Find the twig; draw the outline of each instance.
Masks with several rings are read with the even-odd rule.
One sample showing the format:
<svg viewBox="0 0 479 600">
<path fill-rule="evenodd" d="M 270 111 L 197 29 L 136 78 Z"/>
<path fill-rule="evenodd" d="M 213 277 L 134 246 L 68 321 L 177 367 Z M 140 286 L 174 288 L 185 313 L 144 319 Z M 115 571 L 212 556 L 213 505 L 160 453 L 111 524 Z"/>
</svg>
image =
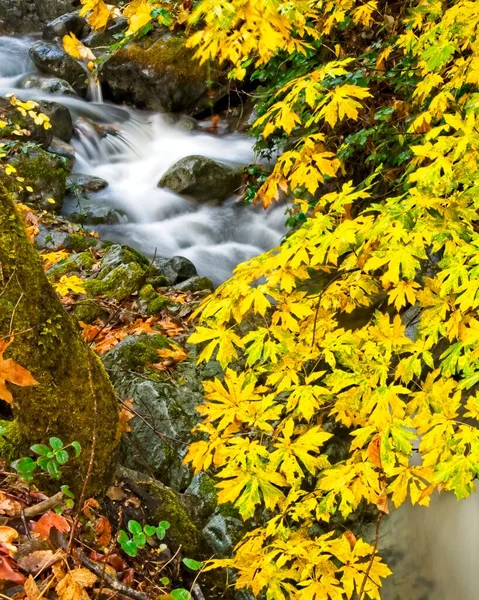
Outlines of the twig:
<svg viewBox="0 0 479 600">
<path fill-rule="evenodd" d="M 61 503 L 63 499 L 63 492 L 59 492 L 51 497 L 37 504 L 30 507 L 25 508 L 23 512 L 25 517 L 29 519 L 33 518 L 48 511 Z"/>
<path fill-rule="evenodd" d="M 97 563 L 91 560 L 79 549 L 77 549 L 78 556 L 82 564 L 89 569 L 99 577 L 103 577 L 109 587 L 115 590 L 124 596 L 126 596 L 135 600 L 152 600 L 147 594 L 133 590 L 118 581 L 104 571 L 103 565 Z"/>
<path fill-rule="evenodd" d="M 22 292 L 13 310 L 11 317 L 9 331 L 10 336 L 12 335 L 13 327 L 14 320 L 17 309 L 20 303 L 24 296 L 24 293 Z"/>
<path fill-rule="evenodd" d="M 363 600 L 364 595 L 365 591 L 365 587 L 376 556 L 379 540 L 380 526 L 382 518 L 384 513 L 380 510 L 379 512 L 376 524 L 376 529 L 373 547 L 373 551 L 367 568 L 365 572 L 360 591 L 358 598 L 358 600 Z"/>
</svg>

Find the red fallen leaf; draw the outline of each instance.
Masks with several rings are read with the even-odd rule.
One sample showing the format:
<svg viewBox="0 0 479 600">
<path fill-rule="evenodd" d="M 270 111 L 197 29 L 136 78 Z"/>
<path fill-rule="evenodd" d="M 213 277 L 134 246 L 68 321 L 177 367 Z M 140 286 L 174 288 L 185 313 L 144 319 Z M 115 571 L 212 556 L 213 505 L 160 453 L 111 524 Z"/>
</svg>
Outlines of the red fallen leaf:
<svg viewBox="0 0 479 600">
<path fill-rule="evenodd" d="M 50 531 L 53 527 L 62 533 L 70 532 L 70 526 L 66 518 L 50 510 L 49 512 L 45 513 L 34 526 L 33 531 L 41 537 L 48 540 L 50 533 Z"/>
<path fill-rule="evenodd" d="M 111 525 L 109 521 L 106 517 L 102 516 L 98 520 L 95 527 L 95 531 L 97 538 L 97 542 L 100 547 L 107 547 L 111 540 Z"/>
<path fill-rule="evenodd" d="M 17 583 L 24 584 L 25 578 L 22 574 L 15 570 L 16 564 L 14 560 L 9 556 L 7 550 L 3 548 L 0 548 L 0 581 L 9 581 Z"/>
<path fill-rule="evenodd" d="M 131 587 L 134 583 L 134 574 L 135 572 L 133 568 L 128 568 L 125 572 L 121 578 L 121 582 L 125 585 Z"/>
<path fill-rule="evenodd" d="M 107 557 L 104 554 L 93 551 L 89 555 L 90 559 L 96 562 L 101 563 L 105 562 L 113 568 L 116 573 L 125 571 L 128 565 L 125 563 L 119 555 L 115 553 L 111 554 Z"/>
</svg>

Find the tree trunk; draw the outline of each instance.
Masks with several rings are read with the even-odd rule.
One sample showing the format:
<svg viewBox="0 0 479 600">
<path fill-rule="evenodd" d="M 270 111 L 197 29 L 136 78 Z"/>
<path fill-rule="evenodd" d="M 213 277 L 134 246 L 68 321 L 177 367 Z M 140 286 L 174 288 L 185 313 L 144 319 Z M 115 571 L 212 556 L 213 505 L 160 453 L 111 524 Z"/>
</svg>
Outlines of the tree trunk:
<svg viewBox="0 0 479 600">
<path fill-rule="evenodd" d="M 24 456 L 32 443 L 45 443 L 50 436 L 60 437 L 65 444 L 76 440 L 83 446 L 79 459 L 71 460 L 64 472 L 63 482 L 69 483 L 77 492 L 82 488 L 87 472 L 92 471 L 88 483 L 88 494 L 101 492 L 113 473 L 119 434 L 118 410 L 113 388 L 100 361 L 82 340 L 79 329 L 64 309 L 44 273 L 40 257 L 28 239 L 21 219 L 10 196 L 0 183 L 0 338 L 7 339 L 12 333 L 15 339 L 5 354 L 30 372 L 39 383 L 35 386 L 23 388 L 8 384 L 14 398 L 13 413 L 14 420 L 0 454 L 5 455 L 6 448 L 13 442 L 17 453 Z M 1 401 L 0 413 L 8 414 L 6 404 Z M 93 452 L 93 463 L 89 469 Z"/>
</svg>

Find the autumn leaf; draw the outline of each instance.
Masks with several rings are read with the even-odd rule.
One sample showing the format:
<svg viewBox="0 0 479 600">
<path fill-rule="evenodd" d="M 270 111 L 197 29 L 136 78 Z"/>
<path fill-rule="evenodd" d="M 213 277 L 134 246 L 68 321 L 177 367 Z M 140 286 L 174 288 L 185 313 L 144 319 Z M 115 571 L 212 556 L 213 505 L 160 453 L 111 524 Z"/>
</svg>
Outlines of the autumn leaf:
<svg viewBox="0 0 479 600">
<path fill-rule="evenodd" d="M 86 568 L 79 568 L 68 572 L 55 588 L 58 596 L 58 600 L 89 600 L 89 596 L 85 589 L 94 585 L 98 578 Z"/>
<path fill-rule="evenodd" d="M 34 574 L 50 566 L 55 562 L 61 559 L 62 554 L 58 552 L 54 554 L 51 550 L 37 550 L 18 559 L 18 564 L 22 569 L 28 573 L 32 573 Z"/>
<path fill-rule="evenodd" d="M 101 516 L 96 523 L 95 528 L 95 533 L 97 538 L 97 542 L 100 547 L 107 547 L 111 540 L 111 525 L 109 521 L 105 516 Z"/>
<path fill-rule="evenodd" d="M 41 597 L 41 593 L 33 577 L 30 575 L 24 583 L 24 590 L 26 594 L 26 600 L 37 600 Z"/>
<path fill-rule="evenodd" d="M 145 0 L 133 0 L 123 12 L 124 16 L 127 18 L 129 27 L 126 33 L 126 36 L 133 35 L 146 25 L 151 21 L 151 14 L 152 6 Z"/>
<path fill-rule="evenodd" d="M 53 284 L 53 286 L 59 295 L 63 297 L 67 295 L 71 292 L 78 294 L 82 294 L 86 293 L 84 285 L 84 281 L 79 277 L 75 275 L 69 276 L 65 275 L 60 278 L 59 282 Z"/>
<path fill-rule="evenodd" d="M 82 8 L 79 15 L 83 17 L 87 16 L 87 23 L 95 30 L 103 29 L 107 24 L 110 18 L 111 14 L 110 8 L 105 4 L 104 0 L 84 0 Z"/>
<path fill-rule="evenodd" d="M 96 58 L 92 51 L 88 48 L 79 40 L 77 38 L 73 32 L 63 37 L 63 48 L 67 54 L 73 58 L 82 62 L 95 61 Z"/>
<path fill-rule="evenodd" d="M 6 386 L 6 382 L 22 387 L 38 385 L 38 383 L 27 370 L 22 367 L 12 360 L 3 358 L 3 354 L 13 341 L 12 337 L 8 343 L 4 340 L 0 340 L 0 398 L 11 405 L 13 404 L 13 396 Z"/>
<path fill-rule="evenodd" d="M 19 535 L 17 531 L 9 526 L 1 525 L 0 528 L 0 544 L 3 548 L 7 550 L 12 557 L 16 551 L 16 546 L 12 542 L 18 539 Z"/>
<path fill-rule="evenodd" d="M 129 433 L 131 430 L 131 426 L 128 422 L 135 416 L 132 411 L 134 400 L 132 399 L 122 400 L 122 409 L 120 412 L 119 420 L 120 424 L 120 428 L 123 433 Z"/>
<path fill-rule="evenodd" d="M 372 440 L 368 446 L 368 454 L 369 458 L 373 464 L 375 466 L 382 470 L 382 464 L 380 454 L 380 450 L 381 440 L 380 436 L 375 436 Z"/>
<path fill-rule="evenodd" d="M 39 520 L 35 524 L 33 530 L 38 536 L 44 539 L 49 539 L 51 529 L 53 528 L 62 533 L 66 533 L 70 531 L 70 525 L 66 518 L 52 511 L 49 511 L 41 516 Z"/>
</svg>

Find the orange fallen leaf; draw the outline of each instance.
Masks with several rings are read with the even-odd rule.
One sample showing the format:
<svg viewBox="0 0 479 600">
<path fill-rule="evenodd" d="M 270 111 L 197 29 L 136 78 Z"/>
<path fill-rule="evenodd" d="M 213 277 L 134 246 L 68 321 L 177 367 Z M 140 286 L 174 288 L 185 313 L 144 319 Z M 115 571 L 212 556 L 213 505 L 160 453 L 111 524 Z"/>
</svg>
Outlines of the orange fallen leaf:
<svg viewBox="0 0 479 600">
<path fill-rule="evenodd" d="M 0 526 L 0 543 L 3 547 L 3 548 L 7 550 L 9 554 L 13 556 L 16 551 L 16 546 L 11 543 L 19 537 L 18 532 L 14 529 L 8 526 Z"/>
<path fill-rule="evenodd" d="M 30 575 L 23 585 L 24 585 L 24 592 L 25 590 L 27 600 L 38 600 L 41 596 L 41 592 L 32 576 Z"/>
<path fill-rule="evenodd" d="M 134 417 L 134 413 L 130 410 L 133 408 L 133 399 L 123 400 L 123 407 L 120 413 L 119 419 L 120 423 L 120 428 L 123 433 L 129 433 L 131 430 L 131 426 L 128 422 Z"/>
<path fill-rule="evenodd" d="M 105 516 L 101 516 L 98 520 L 95 526 L 95 533 L 97 537 L 97 542 L 100 547 L 107 547 L 111 540 L 111 534 L 112 530 L 111 525 L 109 521 Z"/>
<path fill-rule="evenodd" d="M 381 440 L 379 435 L 376 435 L 371 441 L 368 447 L 368 454 L 369 458 L 373 465 L 382 470 L 382 464 L 380 456 L 380 444 Z"/>
<path fill-rule="evenodd" d="M 63 533 L 70 531 L 70 526 L 66 518 L 52 511 L 49 511 L 43 515 L 35 524 L 33 531 L 42 538 L 49 539 L 50 531 L 53 527 L 60 532 Z"/>
<path fill-rule="evenodd" d="M 13 336 L 10 341 L 0 340 L 0 398 L 11 405 L 13 404 L 13 397 L 11 393 L 7 388 L 5 384 L 8 382 L 23 387 L 37 385 L 38 383 L 32 376 L 29 371 L 22 367 L 12 360 L 3 358 L 3 354 L 13 341 Z"/>
</svg>

